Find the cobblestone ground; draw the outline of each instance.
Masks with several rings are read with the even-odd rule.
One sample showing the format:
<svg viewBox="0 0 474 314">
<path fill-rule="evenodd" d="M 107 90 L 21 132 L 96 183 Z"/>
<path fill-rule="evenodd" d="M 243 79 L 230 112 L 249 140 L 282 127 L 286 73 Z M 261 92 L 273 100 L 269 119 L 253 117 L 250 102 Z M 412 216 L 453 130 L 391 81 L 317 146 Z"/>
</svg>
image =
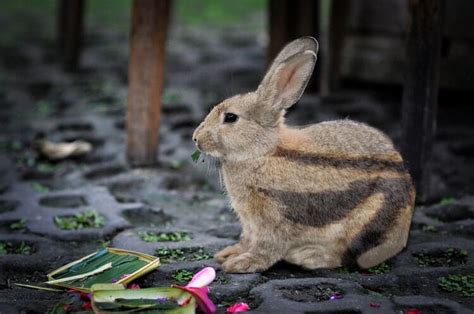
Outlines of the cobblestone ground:
<svg viewBox="0 0 474 314">
<path fill-rule="evenodd" d="M 451 98 L 440 104 L 439 134 L 434 155 L 435 163 L 434 197 L 431 204 L 417 207 L 407 249 L 387 263 L 368 272 L 350 272 L 344 269 L 308 271 L 286 264 L 280 264 L 261 274 L 236 275 L 223 273 L 211 257 L 216 251 L 238 239 L 240 227 L 221 190 L 217 173 L 208 162 L 193 164 L 190 156 L 194 149 L 190 138 L 192 131 L 213 104 L 223 97 L 255 87 L 264 68 L 264 47 L 260 34 L 248 33 L 238 28 L 234 30 L 173 29 L 168 52 L 167 81 L 161 129 L 160 165 L 154 168 L 130 169 L 124 161 L 124 124 L 126 92 L 127 38 L 113 33 L 93 32 L 87 38 L 82 69 L 76 73 L 64 73 L 53 59 L 52 42 L 23 41 L 1 47 L 0 78 L 0 123 L 2 127 L 0 165 L 0 244 L 3 250 L 0 260 L 0 313 L 45 312 L 68 295 L 20 288 L 13 283 L 35 283 L 43 281 L 47 272 L 107 245 L 162 256 L 163 264 L 158 270 L 139 280 L 140 286 L 167 286 L 176 281 L 176 273 L 185 270 L 193 272 L 205 266 L 214 266 L 218 271 L 218 278 L 211 286 L 211 296 L 221 311 L 236 301 L 248 302 L 255 312 L 291 313 L 406 313 L 410 309 L 419 309 L 424 313 L 472 313 L 474 306 L 474 191 L 472 113 Z M 362 89 L 344 90 L 324 100 L 315 95 L 306 95 L 289 115 L 291 123 L 307 123 L 345 117 L 361 120 L 384 129 L 397 141 L 399 134 L 399 92 L 378 87 L 369 91 Z M 54 141 L 87 140 L 95 149 L 87 157 L 51 162 L 37 155 L 34 142 L 42 136 Z M 80 213 L 96 222 L 79 230 L 67 230 L 66 217 Z M 328 300 L 336 291 L 341 296 L 335 300 Z M 154 235 L 145 232 L 174 233 Z"/>
</svg>

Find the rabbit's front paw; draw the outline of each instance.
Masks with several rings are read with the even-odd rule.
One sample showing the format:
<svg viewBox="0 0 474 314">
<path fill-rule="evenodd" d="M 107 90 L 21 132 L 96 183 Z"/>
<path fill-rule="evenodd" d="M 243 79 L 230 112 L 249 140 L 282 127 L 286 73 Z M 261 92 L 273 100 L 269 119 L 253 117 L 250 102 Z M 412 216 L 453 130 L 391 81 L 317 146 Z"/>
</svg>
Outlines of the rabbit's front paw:
<svg viewBox="0 0 474 314">
<path fill-rule="evenodd" d="M 226 247 L 214 255 L 214 257 L 219 264 L 225 263 L 224 262 L 228 259 L 234 257 L 242 253 L 243 249 L 240 243 L 230 246 Z"/>
<path fill-rule="evenodd" d="M 247 252 L 228 259 L 222 264 L 222 268 L 227 272 L 232 273 L 250 273 L 263 271 L 267 269 L 272 265 L 267 260 L 260 256 L 256 256 L 251 253 Z"/>
</svg>

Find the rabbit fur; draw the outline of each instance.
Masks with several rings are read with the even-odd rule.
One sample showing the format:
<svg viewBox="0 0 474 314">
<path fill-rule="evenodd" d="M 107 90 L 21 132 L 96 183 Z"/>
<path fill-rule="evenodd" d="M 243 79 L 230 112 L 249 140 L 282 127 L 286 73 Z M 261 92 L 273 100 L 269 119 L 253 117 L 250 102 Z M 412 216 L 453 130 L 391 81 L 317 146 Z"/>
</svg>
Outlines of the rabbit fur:
<svg viewBox="0 0 474 314">
<path fill-rule="evenodd" d="M 406 245 L 414 207 L 415 191 L 410 176 L 404 167 L 402 158 L 390 139 L 380 131 L 364 124 L 348 120 L 329 121 L 298 128 L 285 125 L 284 112 L 299 100 L 310 78 L 317 58 L 318 44 L 313 37 L 303 37 L 289 43 L 276 58 L 256 91 L 232 97 L 216 105 L 194 132 L 193 139 L 200 151 L 220 159 L 223 181 L 242 226 L 241 240 L 236 244 L 225 248 L 216 254 L 215 258 L 226 272 L 245 273 L 264 271 L 281 260 L 309 269 L 338 267 L 342 265 L 368 268 L 376 265 L 399 253 Z"/>
</svg>

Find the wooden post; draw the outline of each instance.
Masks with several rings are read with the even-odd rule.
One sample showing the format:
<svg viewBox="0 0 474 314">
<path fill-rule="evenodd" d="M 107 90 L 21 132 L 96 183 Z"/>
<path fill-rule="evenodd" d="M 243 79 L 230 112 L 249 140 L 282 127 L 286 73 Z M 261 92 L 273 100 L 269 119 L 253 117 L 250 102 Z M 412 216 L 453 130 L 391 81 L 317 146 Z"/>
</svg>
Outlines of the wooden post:
<svg viewBox="0 0 474 314">
<path fill-rule="evenodd" d="M 127 156 L 129 163 L 133 166 L 142 166 L 155 164 L 157 160 L 161 106 L 161 98 L 164 80 L 165 52 L 166 41 L 171 5 L 171 0 L 133 0 L 133 13 L 130 41 L 129 81 L 128 94 L 127 135 Z"/>
<path fill-rule="evenodd" d="M 83 29 L 83 20 L 85 1 L 83 0 L 59 0 L 58 3 L 57 32 L 57 42 L 59 54 L 62 62 L 65 69 L 73 70 L 77 68 L 79 62 L 82 43 Z"/>
<path fill-rule="evenodd" d="M 269 25 L 268 29 L 269 33 L 269 42 L 267 50 L 268 63 L 272 61 L 276 56 L 283 46 L 286 44 L 289 37 L 288 20 L 287 11 L 286 13 L 287 5 L 287 0 L 268 0 L 268 17 Z"/>
<path fill-rule="evenodd" d="M 278 53 L 286 44 L 292 40 L 302 36 L 312 36 L 316 38 L 320 41 L 320 1 L 306 0 L 269 0 L 268 14 L 269 24 L 269 35 L 270 39 L 267 54 L 270 63 Z M 314 71 L 313 78 L 310 82 L 308 89 L 313 90 L 319 89 L 321 56 L 319 54 L 318 62 Z"/>
<path fill-rule="evenodd" d="M 406 76 L 403 96 L 402 115 L 402 151 L 417 188 L 417 196 L 419 201 L 426 201 L 429 196 L 430 175 L 431 167 L 430 159 L 436 126 L 436 118 L 441 52 L 442 24 L 442 0 L 409 0 L 409 6 L 411 13 L 411 23 L 408 36 L 406 60 Z"/>
</svg>

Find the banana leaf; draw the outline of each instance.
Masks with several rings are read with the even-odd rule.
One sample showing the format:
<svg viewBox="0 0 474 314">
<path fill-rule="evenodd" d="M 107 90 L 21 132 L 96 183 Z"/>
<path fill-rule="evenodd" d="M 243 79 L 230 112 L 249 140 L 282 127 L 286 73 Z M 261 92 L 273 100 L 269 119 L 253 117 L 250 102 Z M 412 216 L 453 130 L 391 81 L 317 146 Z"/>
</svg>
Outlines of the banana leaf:
<svg viewBox="0 0 474 314">
<path fill-rule="evenodd" d="M 146 313 L 153 314 L 157 313 L 170 314 L 194 314 L 196 305 L 194 297 L 189 293 L 178 288 L 154 288 L 118 290 L 97 290 L 96 284 L 92 288 L 93 292 L 92 297 L 92 307 L 95 313 L 105 314 L 114 313 Z"/>
<path fill-rule="evenodd" d="M 41 283 L 36 285 L 26 284 L 19 283 L 15 283 L 16 286 L 24 288 L 27 288 L 39 290 L 51 292 L 63 292 L 63 289 L 58 289 L 45 286 L 45 283 Z"/>
<path fill-rule="evenodd" d="M 155 269 L 159 266 L 159 258 L 138 252 L 110 248 L 106 248 L 64 266 L 48 274 L 48 279 L 47 284 L 72 289 L 84 292 L 90 292 L 91 285 L 98 284 L 108 284 L 115 283 L 124 285 L 145 274 Z"/>
</svg>

